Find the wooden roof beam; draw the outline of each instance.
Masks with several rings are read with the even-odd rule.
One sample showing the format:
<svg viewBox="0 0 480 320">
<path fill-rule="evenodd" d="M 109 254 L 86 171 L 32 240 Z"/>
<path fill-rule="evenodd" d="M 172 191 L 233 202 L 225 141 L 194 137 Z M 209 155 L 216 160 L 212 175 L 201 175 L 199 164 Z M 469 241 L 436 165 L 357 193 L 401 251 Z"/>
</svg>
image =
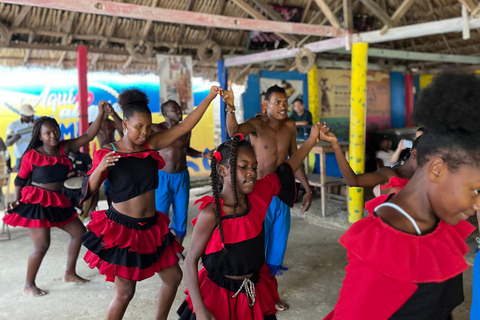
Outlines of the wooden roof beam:
<svg viewBox="0 0 480 320">
<path fill-rule="evenodd" d="M 252 0 L 255 4 L 265 12 L 268 17 L 275 21 L 285 21 L 285 19 L 267 3 L 263 0 Z M 294 39 L 295 43 L 298 43 L 299 39 L 298 38 L 294 36 L 289 36 Z"/>
<path fill-rule="evenodd" d="M 219 0 L 218 3 L 217 8 L 215 12 L 216 15 L 222 15 L 224 11 L 226 4 L 226 0 Z M 212 27 L 208 27 L 207 30 L 206 34 L 205 39 L 204 41 L 212 38 L 215 30 L 216 29 Z"/>
<path fill-rule="evenodd" d="M 406 0 L 402 2 L 402 3 L 397 9 L 392 16 L 392 20 L 396 25 L 400 20 L 406 13 L 408 11 L 415 1 L 416 0 Z M 381 33 L 382 35 L 384 34 L 388 31 L 389 27 L 390 26 L 386 25 L 381 29 Z"/>
<path fill-rule="evenodd" d="M 264 16 L 254 8 L 249 5 L 249 4 L 242 0 L 230 0 L 234 3 L 240 8 L 248 14 L 257 20 L 261 20 L 268 21 L 268 18 Z M 287 34 L 276 32 L 274 33 L 291 45 L 298 42 L 298 40 Z"/>
<path fill-rule="evenodd" d="M 396 24 L 384 10 L 377 4 L 372 0 L 360 0 L 373 14 L 385 24 L 389 26 L 389 27 L 393 27 L 397 25 Z"/>
<path fill-rule="evenodd" d="M 345 29 L 350 32 L 353 32 L 354 27 L 353 24 L 353 11 L 352 0 L 343 0 L 343 11 L 344 25 L 344 29 Z"/>
<path fill-rule="evenodd" d="M 22 23 L 26 16 L 30 11 L 32 7 L 30 6 L 23 6 L 20 11 L 18 15 L 15 18 L 11 26 L 12 27 L 19 27 L 21 23 Z"/>
<path fill-rule="evenodd" d="M 175 43 L 177 43 L 177 44 L 184 38 L 186 29 L 186 25 L 182 25 L 181 24 L 180 29 L 175 38 Z M 193 7 L 194 1 L 192 0 L 188 0 L 185 9 L 187 11 L 191 11 Z"/>
<path fill-rule="evenodd" d="M 321 10 L 324 14 L 330 23 L 334 28 L 341 29 L 341 25 L 337 17 L 336 16 L 325 2 L 324 0 L 315 0 L 316 3 Z"/>
<path fill-rule="evenodd" d="M 381 43 L 385 42 L 440 34 L 454 32 L 461 32 L 463 27 L 463 18 L 452 18 L 443 20 L 423 23 L 392 28 L 387 34 L 381 35 L 379 30 L 359 33 L 352 35 L 352 43 L 362 42 L 369 43 Z M 286 59 L 295 57 L 298 49 L 281 49 L 241 56 L 233 58 L 225 59 L 225 66 L 229 67 L 234 66 L 267 61 Z M 335 38 L 306 44 L 305 46 L 313 52 L 323 52 L 343 48 L 345 45 L 345 38 Z M 480 29 L 480 18 L 471 18 L 469 22 L 470 24 L 470 29 Z"/>
<path fill-rule="evenodd" d="M 475 4 L 473 0 L 458 0 L 461 4 L 467 8 L 468 12 L 472 12 L 476 9 L 477 5 Z"/>
<path fill-rule="evenodd" d="M 345 35 L 345 31 L 339 28 L 298 23 L 283 22 L 231 17 L 179 10 L 167 9 L 157 7 L 155 8 L 131 4 L 108 1 L 96 0 L 79 0 L 75 1 L 53 0 L 6 0 L 5 3 L 27 5 L 55 9 L 96 14 L 143 20 L 150 20 L 159 22 L 172 23 L 240 30 L 255 30 L 265 32 L 276 32 L 288 34 L 308 34 L 316 36 L 341 37 Z"/>
</svg>

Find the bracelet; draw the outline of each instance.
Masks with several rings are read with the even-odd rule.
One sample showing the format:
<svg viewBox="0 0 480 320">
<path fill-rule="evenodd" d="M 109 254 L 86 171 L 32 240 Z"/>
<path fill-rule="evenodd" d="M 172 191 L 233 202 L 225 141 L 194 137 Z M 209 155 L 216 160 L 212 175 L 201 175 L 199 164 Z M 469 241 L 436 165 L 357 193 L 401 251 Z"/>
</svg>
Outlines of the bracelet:
<svg viewBox="0 0 480 320">
<path fill-rule="evenodd" d="M 227 110 L 227 114 L 234 114 L 235 113 L 235 109 L 233 110 Z"/>
<path fill-rule="evenodd" d="M 204 158 L 205 152 L 202 152 L 201 154 L 201 158 Z"/>
<path fill-rule="evenodd" d="M 306 193 L 313 194 L 313 190 L 310 190 Z"/>
</svg>

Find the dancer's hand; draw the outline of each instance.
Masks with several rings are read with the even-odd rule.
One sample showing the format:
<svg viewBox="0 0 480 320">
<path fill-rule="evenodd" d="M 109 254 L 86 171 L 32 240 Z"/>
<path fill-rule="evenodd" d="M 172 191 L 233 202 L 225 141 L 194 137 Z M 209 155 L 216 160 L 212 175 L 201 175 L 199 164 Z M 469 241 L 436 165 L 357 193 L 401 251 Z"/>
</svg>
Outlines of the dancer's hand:
<svg viewBox="0 0 480 320">
<path fill-rule="evenodd" d="M 11 211 L 15 209 L 15 208 L 19 206 L 20 202 L 21 201 L 17 200 L 15 201 L 14 201 L 8 204 L 7 207 L 7 211 Z"/>
<path fill-rule="evenodd" d="M 327 141 L 325 142 L 332 143 L 337 142 L 338 140 L 336 136 L 336 135 L 329 131 L 329 128 L 324 124 L 320 129 L 320 137 L 319 135 L 320 140 Z"/>
<path fill-rule="evenodd" d="M 212 100 L 219 94 L 221 93 L 222 89 L 220 87 L 216 86 L 212 86 L 208 95 Z"/>
<path fill-rule="evenodd" d="M 220 94 L 225 103 L 226 103 L 228 111 L 233 111 L 235 107 L 234 106 L 234 93 L 231 87 L 231 83 L 229 81 L 229 90 L 222 90 Z"/>
<path fill-rule="evenodd" d="M 108 118 L 108 116 L 113 116 L 115 112 L 111 104 L 103 100 L 100 102 L 103 103 L 103 107 L 105 112 L 105 114 Z"/>
<path fill-rule="evenodd" d="M 312 202 L 313 193 L 308 192 L 307 190 L 302 199 L 301 211 L 301 215 L 302 214 L 309 210 L 310 207 Z M 313 192 L 313 189 L 311 189 L 312 191 Z"/>
<path fill-rule="evenodd" d="M 100 169 L 102 172 L 106 170 L 108 167 L 113 166 L 114 166 L 120 157 L 120 156 L 115 154 L 115 151 L 111 151 L 107 153 L 102 160 L 99 165 Z"/>
<path fill-rule="evenodd" d="M 105 115 L 105 105 L 109 105 L 109 103 L 103 100 L 101 100 L 98 105 L 98 109 L 99 113 L 98 113 L 97 117 L 102 117 L 102 119 Z"/>
<path fill-rule="evenodd" d="M 319 141 L 320 129 L 322 125 L 323 124 L 317 123 L 319 124 L 316 124 L 311 127 L 310 138 L 314 138 L 317 143 Z"/>
<path fill-rule="evenodd" d="M 213 154 L 215 151 L 215 149 L 214 149 L 212 150 L 211 150 L 205 153 L 203 153 L 203 158 L 205 158 L 211 160 L 213 156 Z"/>
</svg>

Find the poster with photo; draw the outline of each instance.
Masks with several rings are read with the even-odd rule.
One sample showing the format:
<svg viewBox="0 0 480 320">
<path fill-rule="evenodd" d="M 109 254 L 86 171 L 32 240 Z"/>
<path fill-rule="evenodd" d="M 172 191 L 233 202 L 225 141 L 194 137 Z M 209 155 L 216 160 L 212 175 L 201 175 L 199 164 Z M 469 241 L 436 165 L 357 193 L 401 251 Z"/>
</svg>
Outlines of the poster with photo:
<svg viewBox="0 0 480 320">
<path fill-rule="evenodd" d="M 160 80 L 160 104 L 161 104 L 169 100 L 177 101 L 182 108 L 183 113 L 189 113 L 193 111 L 192 77 L 192 59 L 190 56 L 170 55 L 160 55 L 156 55 L 158 68 L 158 72 Z"/>
</svg>

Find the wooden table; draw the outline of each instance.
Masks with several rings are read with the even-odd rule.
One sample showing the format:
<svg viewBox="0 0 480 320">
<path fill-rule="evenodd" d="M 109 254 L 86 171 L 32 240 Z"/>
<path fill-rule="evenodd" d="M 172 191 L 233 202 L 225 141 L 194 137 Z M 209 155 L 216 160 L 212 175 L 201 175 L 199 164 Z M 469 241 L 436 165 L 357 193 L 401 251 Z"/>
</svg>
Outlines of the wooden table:
<svg viewBox="0 0 480 320">
<path fill-rule="evenodd" d="M 319 154 L 320 162 L 320 169 L 319 180 L 316 174 L 307 174 L 307 177 L 311 186 L 320 187 L 321 191 L 321 203 L 322 217 L 325 217 L 326 213 L 327 186 L 332 186 L 345 185 L 343 178 L 334 177 L 326 175 L 326 166 L 325 153 L 334 153 L 332 146 L 328 142 L 321 141 L 315 145 L 310 152 L 314 154 Z M 348 161 L 349 142 L 339 142 L 339 144 L 345 154 L 347 161 Z M 305 166 L 305 172 L 308 172 L 309 164 L 308 156 L 304 162 Z M 297 142 L 299 148 L 302 145 L 301 141 Z"/>
</svg>

